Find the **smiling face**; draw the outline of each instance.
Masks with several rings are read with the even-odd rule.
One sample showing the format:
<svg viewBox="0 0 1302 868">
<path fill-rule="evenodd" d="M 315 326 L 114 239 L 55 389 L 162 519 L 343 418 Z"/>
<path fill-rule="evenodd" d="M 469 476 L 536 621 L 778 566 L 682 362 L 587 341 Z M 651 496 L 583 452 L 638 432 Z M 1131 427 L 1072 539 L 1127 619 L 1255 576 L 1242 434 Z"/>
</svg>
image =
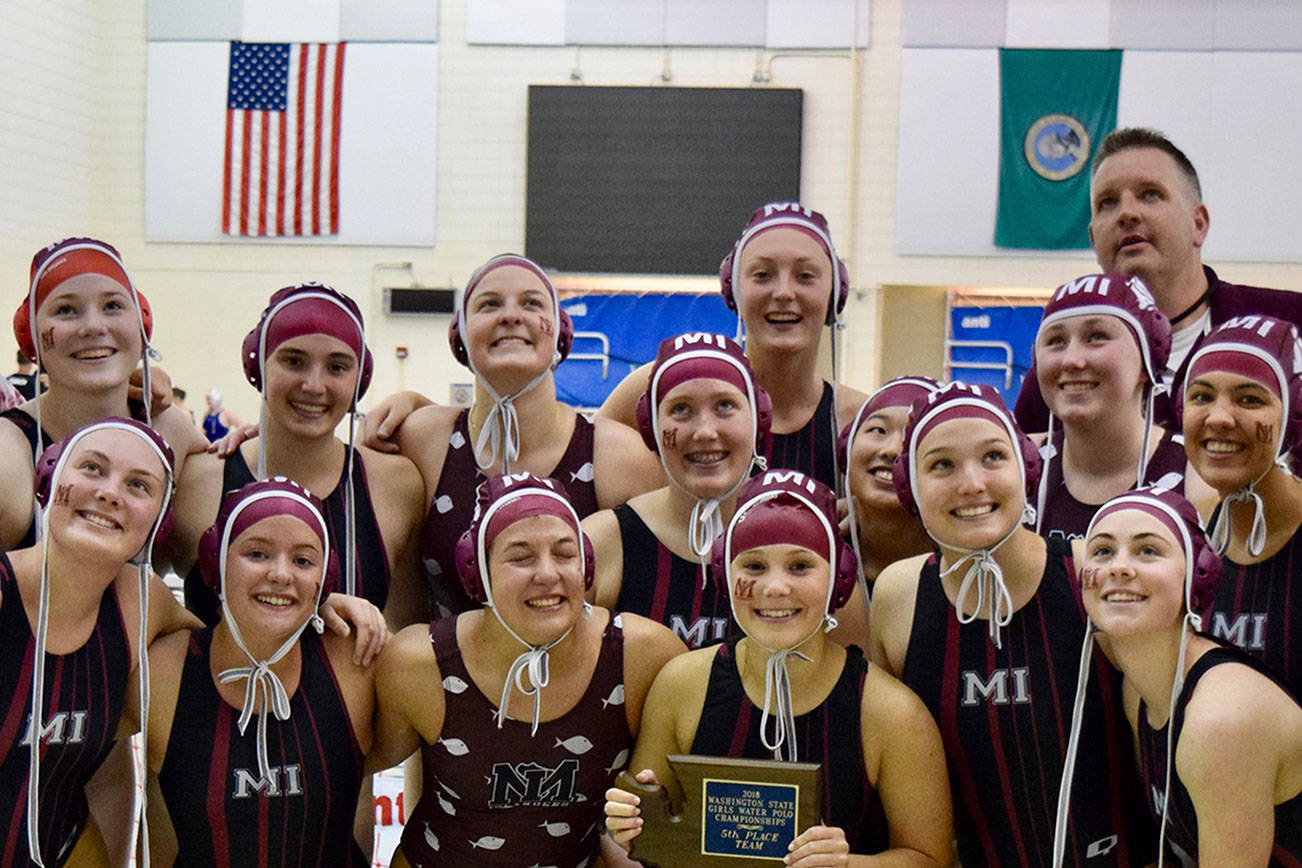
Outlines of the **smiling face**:
<svg viewBox="0 0 1302 868">
<path fill-rule="evenodd" d="M 51 491 L 49 513 L 51 537 L 61 545 L 76 548 L 80 554 L 108 562 L 125 563 L 143 548 L 158 516 L 166 490 L 166 469 L 154 449 L 140 437 L 127 431 L 108 429 L 90 432 L 77 441 Z"/>
<path fill-rule="evenodd" d="M 135 306 L 127 289 L 113 279 L 97 273 L 82 273 L 62 282 L 48 295 L 36 312 L 35 337 L 41 363 L 53 384 L 67 384 L 82 389 L 105 389 L 123 385 L 141 360 L 142 344 Z"/>
<path fill-rule="evenodd" d="M 466 312 L 466 342 L 470 357 L 476 369 L 496 382 L 500 379 L 522 385 L 550 365 L 555 343 L 555 313 L 550 292 L 536 273 L 522 266 L 509 265 L 497 267 L 488 272 L 472 290 Z"/>
<path fill-rule="evenodd" d="M 493 541 L 487 558 L 493 602 L 498 614 L 523 639 L 530 644 L 543 645 L 555 639 L 572 626 L 582 613 L 585 591 L 579 538 L 574 525 L 557 515 L 537 514 L 514 522 L 501 531 Z"/>
<path fill-rule="evenodd" d="M 775 650 L 793 647 L 807 638 L 818 629 L 825 615 L 830 578 L 830 567 L 827 560 L 805 547 L 785 542 L 755 547 L 742 552 L 732 559 L 729 570 L 733 609 L 738 624 L 746 634 L 765 647 Z"/>
<path fill-rule="evenodd" d="M 679 384 L 667 393 L 657 408 L 659 448 L 668 472 L 675 482 L 696 498 L 719 497 L 733 487 L 748 472 L 753 454 L 752 420 L 746 395 L 731 384 L 719 379 L 698 377 Z"/>
<path fill-rule="evenodd" d="M 917 477 L 913 484 L 921 518 L 931 536 L 943 545 L 961 549 L 982 549 L 996 544 L 1018 524 L 1026 502 L 1016 453 L 1003 426 L 988 418 L 952 418 L 937 425 L 922 438 L 917 451 Z"/>
<path fill-rule="evenodd" d="M 1086 557 L 1081 572 L 1083 602 L 1091 621 L 1105 633 L 1115 636 L 1140 635 L 1178 626 L 1184 610 L 1185 555 L 1182 546 L 1162 522 L 1146 511 L 1135 509 L 1120 509 L 1106 515 L 1097 522 L 1086 544 Z"/>
<path fill-rule="evenodd" d="M 1068 423 L 1102 419 L 1116 413 L 1120 407 L 1134 404 L 1142 399 L 1145 378 L 1140 351 L 1129 328 L 1117 317 L 1102 315 L 1085 315 L 1060 319 L 1045 327 L 1037 338 L 1035 350 L 1035 364 L 1040 390 L 1053 414 Z"/>
<path fill-rule="evenodd" d="M 1196 197 L 1189 182 L 1171 156 L 1156 148 L 1140 147 L 1121 150 L 1104 159 L 1091 181 L 1091 221 L 1088 233 L 1102 271 L 1141 276 L 1157 293 L 1158 306 L 1166 307 L 1159 289 L 1200 270 L 1200 250 L 1209 226 L 1207 209 Z"/>
<path fill-rule="evenodd" d="M 1245 487 L 1268 471 L 1274 460 L 1281 432 L 1283 405 L 1269 388 L 1255 380 L 1225 371 L 1205 371 L 1186 384 L 1183 408 L 1183 431 L 1189 460 L 1200 476 L 1223 496 Z"/>
<path fill-rule="evenodd" d="M 245 638 L 260 636 L 281 641 L 303 625 L 317 606 L 317 595 L 324 571 L 324 553 L 320 538 L 314 530 L 296 516 L 281 514 L 267 517 L 248 527 L 230 543 L 227 555 L 224 593 L 227 605 Z"/>
<path fill-rule="evenodd" d="M 322 334 L 310 334 L 287 339 L 277 346 L 266 363 L 266 397 L 269 411 L 273 419 L 293 432 L 306 437 L 330 436 L 350 407 L 358 375 L 358 361 L 351 348 L 340 339 Z"/>
<path fill-rule="evenodd" d="M 894 511 L 903 509 L 893 486 L 893 465 L 903 446 L 903 433 L 909 414 L 907 406 L 882 407 L 863 421 L 853 440 L 848 471 L 851 492 L 862 510 Z"/>
<path fill-rule="evenodd" d="M 740 315 L 747 329 L 748 349 L 755 345 L 788 351 L 801 350 L 817 344 L 825 321 L 835 275 L 833 264 L 820 243 L 807 233 L 795 228 L 781 227 L 763 231 L 748 242 L 742 250 L 738 270 L 739 284 L 736 288 Z"/>
</svg>

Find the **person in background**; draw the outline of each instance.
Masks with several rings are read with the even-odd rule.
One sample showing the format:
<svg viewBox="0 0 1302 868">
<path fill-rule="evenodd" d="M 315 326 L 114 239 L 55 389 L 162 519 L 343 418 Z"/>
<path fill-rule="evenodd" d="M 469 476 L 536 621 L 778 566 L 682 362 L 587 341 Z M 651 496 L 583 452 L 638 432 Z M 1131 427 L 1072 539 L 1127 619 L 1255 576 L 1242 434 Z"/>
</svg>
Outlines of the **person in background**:
<svg viewBox="0 0 1302 868">
<path fill-rule="evenodd" d="M 1250 314 L 1266 315 L 1302 326 L 1302 294 L 1228 283 L 1202 262 L 1201 250 L 1210 228 L 1210 213 L 1203 201 L 1198 173 L 1187 156 L 1162 133 L 1142 126 L 1114 130 L 1103 141 L 1092 161 L 1090 242 L 1102 272 L 1140 276 L 1172 326 L 1171 350 L 1161 377 L 1168 390 L 1155 401 L 1154 422 L 1175 431 L 1174 405 L 1183 388 L 1188 359 L 1196 343 L 1213 327 L 1235 317 Z M 1047 431 L 1047 408 L 1034 373 L 1029 373 L 1016 403 L 1016 419 L 1025 432 Z"/>
<path fill-rule="evenodd" d="M 185 401 L 187 394 L 185 390 L 176 386 L 172 386 L 171 391 L 174 405 L 190 418 L 191 423 L 197 425 L 197 421 L 194 412 L 186 406 Z"/>
<path fill-rule="evenodd" d="M 1222 866 L 1302 865 L 1302 710 L 1296 697 L 1257 658 L 1202 633 L 1202 617 L 1215 591 L 1221 565 L 1191 504 L 1174 492 L 1150 487 L 1116 497 L 1100 508 L 1089 526 L 1080 563 L 1080 583 L 1089 620 L 1109 643 L 1109 655 L 1122 672 L 1125 709 L 1137 743 L 1145 791 L 1151 795 L 1150 809 L 1161 830 L 1161 841 L 1187 865 Z M 1068 778 L 1063 793 L 1071 794 Z"/>
<path fill-rule="evenodd" d="M 20 351 L 16 351 L 17 372 L 8 375 L 7 379 L 25 400 L 30 400 L 35 397 L 38 380 L 36 365 Z"/>
<path fill-rule="evenodd" d="M 479 488 L 473 522 L 457 544 L 458 577 L 481 608 L 401 631 L 386 648 L 379 661 L 375 764 L 382 766 L 421 750 L 424 792 L 411 809 L 393 865 L 591 865 L 607 838 L 601 832 L 602 794 L 625 765 L 641 723 L 644 698 L 662 664 L 685 649 L 666 627 L 632 614 L 616 614 L 586 603 L 584 595 L 593 578 L 592 550 L 561 482 L 520 472 L 492 477 Z"/>
<path fill-rule="evenodd" d="M 1039 456 L 1030 440 L 1017 428 L 995 389 L 953 382 L 912 406 L 904 435 L 905 447 L 894 466 L 897 490 L 904 506 L 917 514 L 940 551 L 897 562 L 878 575 L 872 603 L 872 659 L 915 691 L 937 721 L 945 747 L 956 810 L 957 853 L 963 865 L 1042 866 L 1050 864 L 1055 838 L 1055 803 L 1068 751 L 1068 721 L 1077 687 L 1086 620 L 1072 584 L 1073 565 L 1069 540 L 1041 537 L 1025 524 L 1035 521 L 1029 502 L 1039 475 Z M 1153 830 L 1148 828 L 1121 707 L 1119 678 L 1102 658 L 1094 659 L 1079 745 L 1077 792 L 1066 827 L 1067 865 L 1145 866 L 1153 851 Z"/>
<path fill-rule="evenodd" d="M 772 439 L 766 456 L 768 467 L 799 470 L 835 489 L 841 484 L 836 453 L 838 435 L 867 396 L 841 383 L 825 381 L 818 373 L 823 327 L 830 333 L 834 379 L 838 358 L 838 331 L 844 326 L 842 314 L 849 295 L 849 272 L 833 246 L 825 216 L 794 202 L 774 202 L 757 209 L 720 267 L 721 290 L 728 306 L 737 312 L 745 349 L 757 382 L 772 398 Z M 635 426 L 637 401 L 646 390 L 651 365 L 645 365 L 631 373 L 610 395 L 597 415 Z"/>
<path fill-rule="evenodd" d="M 230 410 L 224 407 L 222 393 L 216 388 L 211 388 L 205 395 L 206 411 L 201 424 L 204 435 L 211 444 L 220 440 L 228 434 L 232 428 L 240 428 L 243 424 L 237 416 Z"/>
<path fill-rule="evenodd" d="M 951 802 L 945 774 L 943 746 L 935 724 L 918 697 L 879 667 L 868 663 L 856 647 L 845 648 L 827 638 L 835 610 L 846 603 L 857 582 L 854 554 L 837 533 L 836 498 L 829 488 L 795 471 L 763 471 L 743 487 L 725 534 L 714 546 L 713 579 L 722 585 L 744 636 L 669 660 L 656 679 L 647 701 L 631 765 L 640 784 L 680 791 L 667 757 L 675 753 L 823 764 L 822 823 L 802 831 L 792 843 L 784 864 L 807 867 L 875 864 L 868 854 L 881 854 L 891 864 L 926 866 L 948 865 L 952 838 Z M 634 847 L 643 825 L 639 794 L 614 787 L 606 792 L 605 821 L 617 844 Z"/>
</svg>

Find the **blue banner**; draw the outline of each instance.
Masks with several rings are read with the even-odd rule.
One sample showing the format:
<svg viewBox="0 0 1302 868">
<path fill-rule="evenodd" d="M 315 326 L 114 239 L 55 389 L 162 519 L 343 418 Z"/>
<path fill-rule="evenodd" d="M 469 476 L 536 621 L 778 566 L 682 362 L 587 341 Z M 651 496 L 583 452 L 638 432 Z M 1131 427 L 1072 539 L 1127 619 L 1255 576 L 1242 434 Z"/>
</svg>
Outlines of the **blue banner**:
<svg viewBox="0 0 1302 868">
<path fill-rule="evenodd" d="M 555 372 L 557 399 L 579 408 L 598 408 L 610 393 L 634 368 L 653 360 L 662 339 L 693 331 L 715 332 L 734 337 L 737 327 L 737 316 L 725 306 L 721 294 L 671 293 L 608 293 L 590 294 L 564 299 L 561 306 L 573 318 L 576 335 L 571 355 Z"/>
<path fill-rule="evenodd" d="M 1035 336 L 1043 313 L 1043 306 L 963 306 L 951 308 L 950 335 L 947 365 L 950 379 L 976 384 L 989 385 L 998 389 L 1010 409 L 1014 405 L 1023 380 L 1033 361 Z"/>
</svg>

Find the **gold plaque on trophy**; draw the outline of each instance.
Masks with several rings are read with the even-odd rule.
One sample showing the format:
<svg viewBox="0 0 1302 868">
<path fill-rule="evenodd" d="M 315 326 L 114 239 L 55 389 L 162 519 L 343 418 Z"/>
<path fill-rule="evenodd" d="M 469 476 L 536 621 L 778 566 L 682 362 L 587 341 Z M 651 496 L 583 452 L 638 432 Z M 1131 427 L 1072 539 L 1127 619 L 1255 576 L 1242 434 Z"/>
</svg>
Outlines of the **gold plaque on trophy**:
<svg viewBox="0 0 1302 868">
<path fill-rule="evenodd" d="M 646 865 L 670 868 L 729 865 L 736 868 L 738 859 L 782 861 L 791 842 L 805 829 L 819 823 L 822 810 L 821 765 L 817 764 L 672 754 L 667 758 L 684 793 L 683 804 L 672 804 L 664 786 L 639 784 L 628 772 L 621 772 L 615 785 L 641 797 L 642 832 L 633 840 L 632 857 Z"/>
</svg>

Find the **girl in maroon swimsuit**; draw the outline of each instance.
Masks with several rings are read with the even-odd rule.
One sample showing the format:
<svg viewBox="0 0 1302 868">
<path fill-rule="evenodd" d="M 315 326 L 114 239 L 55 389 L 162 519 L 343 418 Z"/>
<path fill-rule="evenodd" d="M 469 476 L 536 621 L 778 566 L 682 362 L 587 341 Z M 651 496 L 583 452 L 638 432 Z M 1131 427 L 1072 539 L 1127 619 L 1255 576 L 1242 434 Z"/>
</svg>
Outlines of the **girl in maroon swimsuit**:
<svg viewBox="0 0 1302 868">
<path fill-rule="evenodd" d="M 480 488 L 474 522 L 458 543 L 458 574 L 467 593 L 482 602 L 480 609 L 401 631 L 381 656 L 378 675 L 377 763 L 393 762 L 421 750 L 424 781 L 421 799 L 409 816 L 395 865 L 592 865 L 601 842 L 601 794 L 626 763 L 650 683 L 664 661 L 684 648 L 665 627 L 633 614 L 618 615 L 584 602 L 585 586 L 592 582 L 592 551 L 561 483 L 520 473 L 493 477 Z"/>
<path fill-rule="evenodd" d="M 1295 866 L 1302 863 L 1302 706 L 1257 658 L 1202 634 L 1202 620 L 1220 577 L 1220 560 L 1206 539 L 1194 508 L 1176 493 L 1148 487 L 1115 498 L 1100 508 L 1088 529 L 1081 569 L 1082 594 L 1091 621 L 1109 641 L 1111 658 L 1124 674 L 1124 705 L 1139 749 L 1144 787 L 1153 816 L 1161 825 L 1164 841 L 1186 864 Z M 1200 370 L 1195 359 L 1189 381 L 1196 390 Z"/>
<path fill-rule="evenodd" d="M 895 856 L 913 856 L 916 864 L 947 865 L 952 834 L 950 804 L 940 737 L 925 707 L 912 692 L 882 669 L 867 662 L 856 647 L 844 648 L 826 636 L 836 620 L 830 614 L 856 586 L 854 554 L 836 535 L 835 497 L 829 488 L 798 472 L 778 470 L 757 475 L 739 492 L 737 509 L 713 555 L 715 580 L 724 585 L 743 638 L 694 651 L 670 661 L 657 678 L 648 699 L 632 763 L 640 782 L 678 788 L 668 761 L 670 753 L 823 763 L 823 824 L 800 831 L 786 854 L 787 864 L 806 867 L 872 863 L 863 856 L 888 851 Z M 606 791 L 606 824 L 618 843 L 635 847 L 643 822 L 635 794 L 614 788 Z"/>
<path fill-rule="evenodd" d="M 170 451 L 158 434 L 133 420 L 111 419 L 85 427 L 46 451 L 38 467 L 38 493 L 43 506 L 41 543 L 0 557 L 0 696 L 7 696 L 7 708 L 0 717 L 0 802 L 7 806 L 0 843 L 0 864 L 61 865 L 72 856 L 109 861 L 98 829 L 89 817 L 85 787 L 117 738 L 135 729 L 122 721 L 131 674 L 147 684 L 144 650 L 156 636 L 193 623 L 152 570 L 149 558 L 171 494 L 173 465 Z M 113 798 L 123 805 L 129 823 L 133 791 L 130 775 L 110 781 Z M 39 731 L 40 752 L 32 751 L 32 734 Z"/>
</svg>

